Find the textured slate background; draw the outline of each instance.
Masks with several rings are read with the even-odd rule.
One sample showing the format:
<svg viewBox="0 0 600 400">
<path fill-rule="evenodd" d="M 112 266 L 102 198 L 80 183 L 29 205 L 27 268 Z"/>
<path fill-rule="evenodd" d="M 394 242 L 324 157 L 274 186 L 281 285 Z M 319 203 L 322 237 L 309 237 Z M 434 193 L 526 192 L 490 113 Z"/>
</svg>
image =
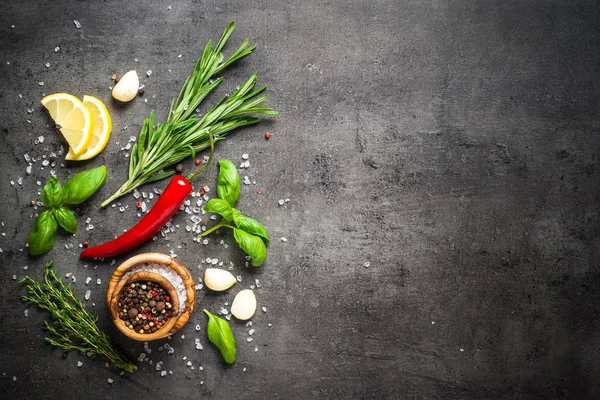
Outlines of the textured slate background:
<svg viewBox="0 0 600 400">
<path fill-rule="evenodd" d="M 1 283 L 0 397 L 5 398 L 188 398 L 539 399 L 554 398 L 591 399 L 600 397 L 600 308 L 598 183 L 600 27 L 600 8 L 595 1 L 314 1 L 292 2 L 268 1 L 103 2 L 98 1 L 4 1 L 0 18 L 0 157 Z M 153 108 L 160 121 L 208 39 L 216 40 L 230 19 L 239 23 L 228 50 L 246 37 L 259 46 L 253 55 L 225 73 L 226 81 L 208 103 L 214 102 L 254 72 L 269 86 L 270 103 L 281 116 L 232 134 L 216 148 L 218 157 L 241 161 L 242 153 L 250 154 L 251 168 L 243 173 L 258 183 L 244 188 L 239 207 L 266 224 L 274 238 L 266 265 L 258 272 L 243 269 L 243 256 L 225 232 L 205 246 L 194 243 L 183 227 L 190 222 L 183 213 L 172 221 L 181 227 L 166 240 L 147 244 L 135 252 L 174 250 L 197 278 L 202 275 L 205 257 L 234 262 L 243 289 L 259 278 L 258 301 L 269 311 L 255 315 L 251 344 L 245 324 L 232 323 L 239 345 L 237 364 L 226 368 L 204 336 L 205 318 L 197 310 L 189 324 L 168 342 L 177 350 L 171 355 L 158 353 L 163 341 L 150 344 L 152 365 L 143 361 L 137 374 L 121 377 L 102 362 L 73 353 L 66 357 L 43 342 L 43 313 L 19 303 L 24 288 L 11 278 L 29 274 L 40 279 L 45 261 L 53 259 L 60 274 L 74 273 L 79 294 L 93 290 L 87 307 L 100 315 L 100 324 L 134 360 L 143 348 L 114 332 L 103 298 L 113 267 L 109 262 L 86 265 L 78 260 L 78 242 L 100 243 L 136 222 L 133 196 L 124 197 L 125 212 L 96 207 L 125 180 L 127 160 L 121 149 Z M 33 222 L 29 200 L 39 198 L 37 180 L 45 182 L 50 172 L 37 161 L 30 176 L 25 174 L 24 152 L 38 158 L 65 147 L 38 100 L 56 91 L 95 95 L 108 103 L 115 129 L 106 151 L 88 163 L 56 166 L 61 181 L 80 170 L 106 163 L 110 177 L 103 189 L 80 210 L 80 230 L 74 237 L 60 236 L 53 251 L 37 260 L 28 257 L 24 245 Z M 146 88 L 144 96 L 123 107 L 110 102 L 111 73 L 137 69 Z M 196 307 L 217 310 L 232 299 L 235 291 L 215 296 L 202 290 Z M 217 170 L 212 165 L 196 184 L 215 185 Z M 153 365 L 161 359 L 173 374 L 162 378 Z M 88 216 L 96 226 L 92 232 L 83 229 Z M 194 338 L 201 338 L 205 350 L 194 349 Z"/>
</svg>

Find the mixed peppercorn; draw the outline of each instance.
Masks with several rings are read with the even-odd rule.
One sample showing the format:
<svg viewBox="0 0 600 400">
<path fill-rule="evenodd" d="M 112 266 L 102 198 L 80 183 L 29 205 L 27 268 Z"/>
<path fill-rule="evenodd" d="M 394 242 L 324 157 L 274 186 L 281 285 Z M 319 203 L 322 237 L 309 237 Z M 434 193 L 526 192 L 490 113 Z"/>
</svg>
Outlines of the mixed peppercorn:
<svg viewBox="0 0 600 400">
<path fill-rule="evenodd" d="M 172 305 L 170 297 L 165 289 L 156 282 L 147 281 L 132 283 L 124 288 L 119 297 L 118 305 L 119 309 L 119 318 L 124 321 L 125 325 L 130 329 L 142 334 L 154 333 L 164 325 L 171 316 Z"/>
</svg>

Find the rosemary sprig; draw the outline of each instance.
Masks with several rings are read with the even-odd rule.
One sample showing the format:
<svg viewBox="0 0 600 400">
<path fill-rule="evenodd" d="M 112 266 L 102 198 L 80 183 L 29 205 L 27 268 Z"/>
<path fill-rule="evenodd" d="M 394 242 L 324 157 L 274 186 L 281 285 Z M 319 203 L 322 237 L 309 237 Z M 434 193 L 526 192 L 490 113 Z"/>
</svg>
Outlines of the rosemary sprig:
<svg viewBox="0 0 600 400">
<path fill-rule="evenodd" d="M 164 171 L 164 169 L 190 156 L 194 158 L 198 152 L 210 147 L 209 131 L 213 136 L 215 141 L 222 140 L 228 132 L 239 127 L 260 122 L 258 115 L 277 115 L 277 112 L 269 107 L 260 105 L 270 97 L 262 93 L 266 88 L 266 84 L 255 89 L 257 76 L 254 74 L 232 94 L 223 98 L 207 113 L 201 117 L 195 115 L 195 110 L 211 91 L 222 82 L 223 78 L 211 79 L 229 65 L 251 53 L 256 46 L 248 46 L 248 39 L 244 40 L 240 46 L 225 61 L 221 50 L 236 27 L 233 21 L 228 26 L 214 49 L 210 40 L 207 44 L 191 75 L 186 80 L 176 100 L 172 100 L 167 120 L 163 123 L 155 124 L 153 110 L 143 123 L 136 143 L 131 150 L 128 180 L 114 194 L 101 204 L 102 207 L 143 184 L 163 179 L 173 175 L 175 171 Z"/>
<path fill-rule="evenodd" d="M 75 295 L 73 288 L 69 285 L 63 284 L 62 279 L 57 277 L 55 272 L 51 267 L 53 262 L 49 261 L 44 272 L 44 281 L 40 283 L 27 276 L 20 279 L 20 283 L 27 282 L 28 296 L 23 296 L 21 300 L 27 303 L 34 304 L 50 313 L 52 318 L 52 322 L 44 321 L 44 329 L 49 332 L 49 336 L 45 338 L 46 342 L 54 346 L 60 347 L 65 351 L 78 350 L 92 357 L 99 355 L 105 356 L 113 366 L 127 372 L 133 372 L 137 370 L 136 365 L 132 363 L 111 344 L 109 337 L 98 328 L 97 323 L 98 317 L 87 312 L 84 308 L 82 303 Z"/>
</svg>

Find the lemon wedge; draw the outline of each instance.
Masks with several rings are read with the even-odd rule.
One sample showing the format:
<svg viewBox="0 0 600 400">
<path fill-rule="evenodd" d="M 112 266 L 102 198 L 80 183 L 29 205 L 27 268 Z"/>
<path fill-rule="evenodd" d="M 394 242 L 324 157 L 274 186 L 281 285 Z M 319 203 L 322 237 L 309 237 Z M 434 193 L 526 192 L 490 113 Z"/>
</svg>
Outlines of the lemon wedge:
<svg viewBox="0 0 600 400">
<path fill-rule="evenodd" d="M 92 136 L 93 122 L 91 114 L 81 101 L 74 96 L 66 93 L 55 93 L 45 97 L 40 101 L 48 111 L 75 155 L 83 154 L 88 145 Z"/>
<path fill-rule="evenodd" d="M 94 157 L 103 151 L 109 140 L 112 129 L 112 121 L 109 113 L 106 107 L 102 101 L 93 96 L 85 95 L 83 99 L 83 103 L 90 113 L 93 121 L 93 128 L 91 134 L 91 138 L 84 152 L 78 155 L 70 147 L 65 159 L 68 160 L 87 160 Z"/>
</svg>

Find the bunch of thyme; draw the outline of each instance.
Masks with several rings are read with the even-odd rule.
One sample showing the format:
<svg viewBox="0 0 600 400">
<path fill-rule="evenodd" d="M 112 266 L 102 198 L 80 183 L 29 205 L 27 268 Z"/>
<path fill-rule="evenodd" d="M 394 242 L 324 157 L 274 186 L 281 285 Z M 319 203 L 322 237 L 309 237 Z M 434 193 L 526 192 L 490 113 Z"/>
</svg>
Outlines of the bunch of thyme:
<svg viewBox="0 0 600 400">
<path fill-rule="evenodd" d="M 57 277 L 50 260 L 44 272 L 44 281 L 40 283 L 27 276 L 21 278 L 19 282 L 26 282 L 29 296 L 23 296 L 22 300 L 27 303 L 34 304 L 47 311 L 51 314 L 52 322 L 44 321 L 44 329 L 50 333 L 44 340 L 54 346 L 61 347 L 65 352 L 73 349 L 81 351 L 91 357 L 99 355 L 105 356 L 113 366 L 127 372 L 133 372 L 137 370 L 136 365 L 131 363 L 125 356 L 112 345 L 108 336 L 100 330 L 97 324 L 98 317 L 86 311 L 82 303 L 75 295 L 73 288 L 69 285 L 63 284 L 62 279 Z"/>
<path fill-rule="evenodd" d="M 210 40 L 207 44 L 191 75 L 186 80 L 176 100 L 172 100 L 167 120 L 163 123 L 155 124 L 153 111 L 144 121 L 137 140 L 130 153 L 129 178 L 114 194 L 101 204 L 101 208 L 143 184 L 163 179 L 173 175 L 174 171 L 164 171 L 164 169 L 190 156 L 195 159 L 196 153 L 210 147 L 209 133 L 213 135 L 215 141 L 222 140 L 228 132 L 239 127 L 260 122 L 258 115 L 278 115 L 276 111 L 267 106 L 260 105 L 268 99 L 268 94 L 261 94 L 266 88 L 266 84 L 254 89 L 258 77 L 254 74 L 232 94 L 223 98 L 208 112 L 201 117 L 195 114 L 197 108 L 207 95 L 221 83 L 223 78 L 212 79 L 229 65 L 251 53 L 256 46 L 248 46 L 249 40 L 245 39 L 235 52 L 224 60 L 222 49 L 235 28 L 233 20 L 228 26 L 214 49 Z"/>
</svg>

